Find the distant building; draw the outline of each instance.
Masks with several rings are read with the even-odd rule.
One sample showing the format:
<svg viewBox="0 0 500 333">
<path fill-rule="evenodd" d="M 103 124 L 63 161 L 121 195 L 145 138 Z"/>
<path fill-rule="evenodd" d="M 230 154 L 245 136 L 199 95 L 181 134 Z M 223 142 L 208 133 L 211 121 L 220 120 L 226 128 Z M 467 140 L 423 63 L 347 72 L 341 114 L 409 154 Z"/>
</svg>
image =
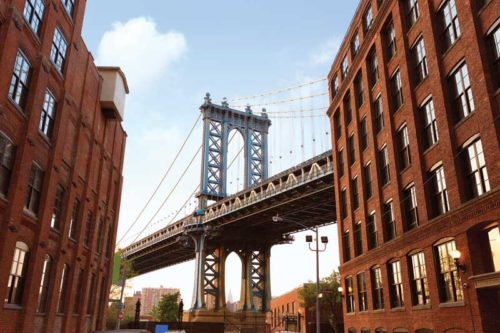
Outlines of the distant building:
<svg viewBox="0 0 500 333">
<path fill-rule="evenodd" d="M 158 304 L 161 299 L 163 295 L 169 295 L 181 292 L 176 288 L 165 288 L 161 285 L 160 288 L 142 288 L 141 303 L 142 303 L 141 310 L 141 314 L 146 316 L 149 315 L 154 306 Z"/>
<path fill-rule="evenodd" d="M 361 0 L 328 75 L 330 94 L 329 116 L 331 121 L 334 168 L 334 182 L 341 261 L 345 327 L 348 332 L 499 332 L 500 322 L 500 115 L 500 0 L 479 1 L 447 0 Z"/>
<path fill-rule="evenodd" d="M 226 305 L 226 310 L 232 312 L 237 312 L 240 308 L 240 302 L 238 301 L 234 301 L 233 296 L 231 290 L 230 290 L 227 298 Z"/>
<path fill-rule="evenodd" d="M 300 292 L 306 285 L 305 283 L 304 285 L 286 293 L 271 300 L 271 311 L 268 313 L 266 322 L 271 327 L 271 333 L 276 333 L 284 331 L 292 332 L 311 333 L 316 332 L 316 315 L 315 306 L 308 309 L 301 306 L 302 300 L 300 296 Z M 320 315 L 321 323 L 321 333 L 333 333 L 333 330 L 329 323 L 329 309 L 322 307 Z M 340 312 L 338 316 L 342 316 Z"/>
<path fill-rule="evenodd" d="M 39 333 L 93 332 L 106 324 L 104 316 L 110 288 L 113 257 L 120 204 L 126 135 L 122 125 L 125 97 L 128 91 L 125 75 L 117 68 L 97 67 L 81 36 L 86 0 L 13 0 L 0 3 L 0 333 Z"/>
<path fill-rule="evenodd" d="M 135 318 L 135 313 L 136 305 L 138 300 L 141 300 L 142 295 L 140 291 L 135 291 L 137 292 L 134 292 L 133 296 L 125 297 L 124 304 L 125 304 L 124 315 L 125 318 Z M 142 309 L 142 304 L 141 307 Z"/>
</svg>

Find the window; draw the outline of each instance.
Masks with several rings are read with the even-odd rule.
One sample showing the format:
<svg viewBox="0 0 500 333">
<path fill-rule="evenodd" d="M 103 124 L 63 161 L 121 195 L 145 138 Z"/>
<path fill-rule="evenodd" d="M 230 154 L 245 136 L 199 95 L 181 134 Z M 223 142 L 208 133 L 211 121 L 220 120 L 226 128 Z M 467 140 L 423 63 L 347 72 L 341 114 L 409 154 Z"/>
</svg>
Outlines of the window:
<svg viewBox="0 0 500 333">
<path fill-rule="evenodd" d="M 359 71 L 354 80 L 355 99 L 356 107 L 358 110 L 364 102 L 364 95 L 363 86 L 362 73 L 360 72 Z"/>
<path fill-rule="evenodd" d="M 355 240 L 354 244 L 355 256 L 357 256 L 361 255 L 363 251 L 362 246 L 362 239 L 361 222 L 359 222 L 354 225 L 354 240 Z"/>
<path fill-rule="evenodd" d="M 452 240 L 436 246 L 436 250 L 438 269 L 438 284 L 440 292 L 440 298 L 441 302 L 457 302 L 463 300 L 463 293 L 457 268 L 451 254 L 452 250 L 456 250 L 455 240 Z"/>
<path fill-rule="evenodd" d="M 448 198 L 444 170 L 443 166 L 438 166 L 435 170 L 431 171 L 430 175 L 431 181 L 431 188 L 432 200 L 431 198 L 433 216 L 437 216 L 447 212 L 450 210 Z"/>
<path fill-rule="evenodd" d="M 410 166 L 411 162 L 410 151 L 409 141 L 408 130 L 406 125 L 403 125 L 397 133 L 398 142 L 399 148 L 399 156 L 400 170 L 403 170 Z"/>
<path fill-rule="evenodd" d="M 439 137 L 438 133 L 437 124 L 434 107 L 432 99 L 429 99 L 421 108 L 421 113 L 423 117 L 425 134 L 424 137 L 424 149 L 427 149 L 435 144 L 439 141 Z"/>
<path fill-rule="evenodd" d="M 344 107 L 345 120 L 346 126 L 350 124 L 352 120 L 352 110 L 351 106 L 350 93 L 347 93 L 343 100 L 343 109 Z"/>
<path fill-rule="evenodd" d="M 372 89 L 375 84 L 376 84 L 379 78 L 378 65 L 378 60 L 376 54 L 376 50 L 373 48 L 370 52 L 368 56 L 368 62 L 369 78 L 369 82 Z"/>
<path fill-rule="evenodd" d="M 345 163 L 344 160 L 344 152 L 342 148 L 339 152 L 338 157 L 339 168 L 338 173 L 339 173 L 339 177 L 342 177 L 344 174 Z"/>
<path fill-rule="evenodd" d="M 343 254 L 344 262 L 345 262 L 349 261 L 351 257 L 350 255 L 349 230 L 348 230 L 343 233 L 342 238 L 343 250 Z"/>
<path fill-rule="evenodd" d="M 354 292 L 353 288 L 352 277 L 349 277 L 345 279 L 346 293 L 346 305 L 347 313 L 353 313 L 355 309 Z"/>
<path fill-rule="evenodd" d="M 348 156 L 350 165 L 352 166 L 356 160 L 355 151 L 354 134 L 352 134 L 348 139 Z"/>
<path fill-rule="evenodd" d="M 374 123 L 375 131 L 376 134 L 380 133 L 384 127 L 383 110 L 382 102 L 381 100 L 381 96 L 380 96 L 375 100 L 374 105 L 374 113 L 375 119 Z"/>
<path fill-rule="evenodd" d="M 351 180 L 351 186 L 352 202 L 352 206 L 353 210 L 359 208 L 359 196 L 358 183 L 358 179 L 356 176 L 355 178 Z"/>
<path fill-rule="evenodd" d="M 492 257 L 493 266 L 493 270 L 499 273 L 500 269 L 500 230 L 498 226 L 488 230 L 488 236 L 490 248 L 491 257 Z"/>
<path fill-rule="evenodd" d="M 404 190 L 403 198 L 404 202 L 405 214 L 406 229 L 409 230 L 413 229 L 418 226 L 418 218 L 417 203 L 416 190 L 414 185 L 411 185 Z"/>
<path fill-rule="evenodd" d="M 43 0 L 27 0 L 25 6 L 23 16 L 33 32 L 38 36 L 40 36 L 41 25 L 45 9 L 45 5 Z"/>
<path fill-rule="evenodd" d="M 364 151 L 368 146 L 368 135 L 367 120 L 365 116 L 361 121 L 360 128 L 360 141 L 361 149 Z"/>
<path fill-rule="evenodd" d="M 341 190 L 341 218 L 344 219 L 347 217 L 347 209 L 348 211 L 347 204 L 347 197 L 346 190 L 345 188 Z"/>
<path fill-rule="evenodd" d="M 487 37 L 487 41 L 490 58 L 491 65 L 492 69 L 492 73 L 491 77 L 496 81 L 494 83 L 496 88 L 500 88 L 500 23 L 494 29 Z"/>
<path fill-rule="evenodd" d="M 468 184 L 471 197 L 477 197 L 491 190 L 490 186 L 488 174 L 486 166 L 482 144 L 481 140 L 477 139 L 465 148 L 467 153 L 466 159 Z"/>
<path fill-rule="evenodd" d="M 390 179 L 389 162 L 387 148 L 387 146 L 384 146 L 379 152 L 379 165 L 380 175 L 381 185 L 383 186 L 389 183 Z"/>
<path fill-rule="evenodd" d="M 343 79 L 347 76 L 348 70 L 348 61 L 347 54 L 345 54 L 342 61 L 341 66 L 341 78 Z"/>
<path fill-rule="evenodd" d="M 100 254 L 102 250 L 103 241 L 104 237 L 105 229 L 105 224 L 104 226 L 105 221 L 101 218 L 98 223 L 97 232 L 97 237 L 96 252 Z"/>
<path fill-rule="evenodd" d="M 415 73 L 416 83 L 418 84 L 424 80 L 428 75 L 428 66 L 427 61 L 424 41 L 422 36 L 416 43 L 412 50 L 414 60 L 415 64 Z"/>
<path fill-rule="evenodd" d="M 61 274 L 61 278 L 58 295 L 57 309 L 57 313 L 64 313 L 65 311 L 65 304 L 68 285 L 69 271 L 69 266 L 66 264 L 64 264 L 63 269 Z"/>
<path fill-rule="evenodd" d="M 367 311 L 368 309 L 368 301 L 367 297 L 366 280 L 365 273 L 363 272 L 357 274 L 357 281 L 358 293 L 359 307 L 359 311 Z"/>
<path fill-rule="evenodd" d="M 14 165 L 15 157 L 15 147 L 10 140 L 0 133 L 0 195 L 7 197 L 10 183 L 11 173 Z"/>
<path fill-rule="evenodd" d="M 77 289 L 76 287 L 77 292 L 75 293 L 75 297 L 74 301 L 75 301 L 73 309 L 74 313 L 75 314 L 79 314 L 81 310 L 81 297 L 82 293 L 79 291 L 81 291 L 83 287 L 84 269 L 80 269 L 77 282 Z"/>
<path fill-rule="evenodd" d="M 21 305 L 23 295 L 26 271 L 27 270 L 29 249 L 25 243 L 21 242 L 16 242 L 16 246 L 7 285 L 7 290 L 6 297 L 4 302 L 8 304 L 12 304 Z"/>
<path fill-rule="evenodd" d="M 412 278 L 411 285 L 413 300 L 413 305 L 424 305 L 430 302 L 426 271 L 425 257 L 423 252 L 419 252 L 410 256 L 411 260 L 411 270 Z"/>
<path fill-rule="evenodd" d="M 374 310 L 384 309 L 383 285 L 381 268 L 380 267 L 376 267 L 371 269 L 372 288 L 373 298 L 373 306 Z"/>
<path fill-rule="evenodd" d="M 455 0 L 445 0 L 439 12 L 442 28 L 443 33 L 444 51 L 446 51 L 458 38 L 461 34 L 458 20 L 458 16 L 455 4 Z"/>
<path fill-rule="evenodd" d="M 48 294 L 49 282 L 51 278 L 50 275 L 52 260 L 50 256 L 46 255 L 44 260 L 39 291 L 37 307 L 37 313 L 46 313 L 46 308 L 47 298 Z"/>
<path fill-rule="evenodd" d="M 336 75 L 335 75 L 332 80 L 331 82 L 332 94 L 332 98 L 336 96 L 337 92 L 338 92 L 339 86 L 338 76 Z"/>
<path fill-rule="evenodd" d="M 367 233 L 368 249 L 370 250 L 376 248 L 378 245 L 377 230 L 375 217 L 375 213 L 374 212 L 368 216 L 367 225 L 366 224 Z"/>
<path fill-rule="evenodd" d="M 56 191 L 55 199 L 52 216 L 51 221 L 51 228 L 55 229 L 56 230 L 60 230 L 63 210 L 63 204 L 65 192 L 65 190 L 62 186 L 58 185 Z"/>
<path fill-rule="evenodd" d="M 358 32 L 356 31 L 352 39 L 351 44 L 351 49 L 352 57 L 354 58 L 358 52 L 360 47 L 360 43 L 359 36 Z"/>
<path fill-rule="evenodd" d="M 398 308 L 404 306 L 404 298 L 401 271 L 400 261 L 396 261 L 389 263 L 390 288 L 391 304 L 391 308 Z"/>
<path fill-rule="evenodd" d="M 40 201 L 43 179 L 43 171 L 33 162 L 31 169 L 28 184 L 27 194 L 26 196 L 24 208 L 28 211 L 36 215 L 38 214 L 39 205 Z"/>
<path fill-rule="evenodd" d="M 45 94 L 44 104 L 43 104 L 39 127 L 40 131 L 45 134 L 48 138 L 52 137 L 55 119 L 55 114 L 56 102 L 54 97 L 51 92 L 47 90 Z"/>
<path fill-rule="evenodd" d="M 393 206 L 393 201 L 388 201 L 390 202 L 386 202 L 383 206 L 383 218 L 385 230 L 385 241 L 393 240 L 396 236 L 395 220 Z"/>
<path fill-rule="evenodd" d="M 393 58 L 397 51 L 396 46 L 396 35 L 394 25 L 392 21 L 392 19 L 390 22 L 386 24 L 385 31 L 384 30 L 387 56 L 389 60 Z"/>
<path fill-rule="evenodd" d="M 364 190 L 366 198 L 367 199 L 371 198 L 372 194 L 372 180 L 371 167 L 371 163 L 370 163 L 363 167 L 364 181 Z"/>
<path fill-rule="evenodd" d="M 391 101 L 392 103 L 393 111 L 395 111 L 399 109 L 403 103 L 403 99 L 402 84 L 401 77 L 399 69 L 398 68 L 391 78 L 391 93 L 392 97 Z"/>
<path fill-rule="evenodd" d="M 407 18 L 407 22 L 408 28 L 410 28 L 414 25 L 418 18 L 420 14 L 418 1 L 416 0 L 406 0 Z"/>
<path fill-rule="evenodd" d="M 75 2 L 75 0 L 62 0 L 62 3 L 67 13 L 71 18 L 73 17 Z"/>
<path fill-rule="evenodd" d="M 26 105 L 27 98 L 28 92 L 28 87 L 30 78 L 31 70 L 30 66 L 31 66 L 26 57 L 21 51 L 18 51 L 11 81 L 9 89 L 9 96 L 12 101 L 17 104 L 20 108 L 24 109 Z"/>
<path fill-rule="evenodd" d="M 92 273 L 91 278 L 91 280 L 89 292 L 89 298 L 87 306 L 87 315 L 91 315 L 94 309 L 95 301 L 97 292 L 96 291 L 96 274 L 94 273 Z"/>
<path fill-rule="evenodd" d="M 373 15 L 371 6 L 369 5 L 365 11 L 363 17 L 363 28 L 365 33 L 371 28 L 373 21 Z"/>
<path fill-rule="evenodd" d="M 76 240 L 77 224 L 80 208 L 80 202 L 77 198 L 74 203 L 69 227 L 68 237 L 73 240 Z"/>
<path fill-rule="evenodd" d="M 457 70 L 450 75 L 449 81 L 450 91 L 452 95 L 452 101 L 454 111 L 459 113 L 455 116 L 459 119 L 465 118 L 474 111 L 475 107 L 469 78 L 467 65 L 464 62 Z"/>
<path fill-rule="evenodd" d="M 342 127 L 340 117 L 340 110 L 337 110 L 335 114 L 334 115 L 334 120 L 335 136 L 337 140 L 341 138 L 342 132 Z"/>
<path fill-rule="evenodd" d="M 63 70 L 65 61 L 67 47 L 67 43 L 58 27 L 56 28 L 54 34 L 51 52 L 50 55 L 50 59 L 58 71 L 62 74 Z"/>
<path fill-rule="evenodd" d="M 84 241 L 84 245 L 88 247 L 90 244 L 90 242 L 92 227 L 93 213 L 89 211 L 87 217 L 85 228 Z"/>
</svg>

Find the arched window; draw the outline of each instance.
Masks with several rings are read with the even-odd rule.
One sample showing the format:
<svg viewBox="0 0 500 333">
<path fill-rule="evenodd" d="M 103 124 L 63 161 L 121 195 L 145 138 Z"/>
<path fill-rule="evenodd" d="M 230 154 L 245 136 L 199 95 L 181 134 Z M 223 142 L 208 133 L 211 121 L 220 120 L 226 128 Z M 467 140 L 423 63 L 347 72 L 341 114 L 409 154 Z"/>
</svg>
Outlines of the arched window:
<svg viewBox="0 0 500 333">
<path fill-rule="evenodd" d="M 52 259 L 50 255 L 46 255 L 44 260 L 41 278 L 40 283 L 38 299 L 37 310 L 38 313 L 45 313 L 47 300 L 48 291 L 49 283 L 51 277 L 50 275 L 52 263 Z"/>
<path fill-rule="evenodd" d="M 395 328 L 393 331 L 393 333 L 408 333 L 408 330 L 404 328 Z"/>
<path fill-rule="evenodd" d="M 29 247 L 25 243 L 21 242 L 16 242 L 16 246 L 11 267 L 7 288 L 7 295 L 5 301 L 6 303 L 11 304 L 22 305 L 22 300 L 26 271 L 28 264 Z"/>
<path fill-rule="evenodd" d="M 348 329 L 348 333 L 356 333 L 356 329 L 352 327 Z"/>
<path fill-rule="evenodd" d="M 57 308 L 57 313 L 64 313 L 65 311 L 65 304 L 67 292 L 68 285 L 69 271 L 69 266 L 66 264 L 64 264 L 63 269 L 61 274 L 61 278 L 59 292 Z M 91 292 L 95 293 L 95 285 L 91 290 Z"/>
<path fill-rule="evenodd" d="M 425 328 L 420 328 L 422 329 L 418 329 L 414 332 L 417 333 L 433 333 L 433 330 L 432 330 Z"/>
<path fill-rule="evenodd" d="M 387 330 L 384 328 L 378 327 L 380 328 L 376 328 L 375 331 L 375 333 L 387 333 Z"/>
</svg>

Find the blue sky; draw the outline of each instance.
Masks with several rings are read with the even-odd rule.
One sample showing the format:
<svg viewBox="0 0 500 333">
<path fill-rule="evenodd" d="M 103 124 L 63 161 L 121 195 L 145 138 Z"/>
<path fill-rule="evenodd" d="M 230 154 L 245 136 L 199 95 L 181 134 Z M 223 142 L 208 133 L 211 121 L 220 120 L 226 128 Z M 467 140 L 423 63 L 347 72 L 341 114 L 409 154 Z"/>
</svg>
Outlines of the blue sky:
<svg viewBox="0 0 500 333">
<path fill-rule="evenodd" d="M 211 1 L 108 0 L 88 2 L 83 34 L 84 38 L 98 65 L 120 65 L 128 78 L 131 92 L 128 97 L 124 125 L 128 135 L 124 174 L 124 185 L 119 230 L 119 239 L 130 225 L 157 184 L 199 114 L 198 108 L 208 90 L 217 104 L 222 97 L 232 98 L 248 96 L 325 78 L 356 7 L 359 1 Z M 329 103 L 325 95 L 293 102 L 271 104 L 266 107 L 273 121 L 269 139 L 270 147 L 271 173 L 275 173 L 329 148 L 328 122 L 323 109 Z M 145 234 L 157 230 L 168 222 L 199 182 L 199 159 L 196 160 L 179 187 L 156 217 L 155 212 L 169 192 L 201 142 L 201 131 L 198 125 L 193 136 L 151 205 L 121 245 L 127 245 L 148 222 L 152 221 Z M 314 277 L 313 254 L 308 251 L 302 235 L 298 235 L 295 244 L 272 248 L 272 295 L 278 295 Z M 134 288 L 163 285 L 180 288 L 185 298 L 190 300 L 193 276 L 193 263 L 187 263 L 163 270 L 133 280 Z M 278 94 L 246 100 L 232 104 L 263 104 L 271 102 L 305 97 L 326 92 L 326 81 Z M 332 240 L 326 253 L 321 255 L 323 276 L 338 266 L 335 226 L 325 228 L 322 232 Z M 228 283 L 234 297 L 238 300 L 238 286 L 239 265 L 233 256 L 228 263 Z M 195 205 L 191 199 L 178 215 L 190 214 Z M 238 177 L 242 164 L 239 159 L 231 176 Z M 302 110 L 313 117 L 298 117 L 297 110 Z M 289 257 L 297 258 L 293 268 L 289 263 Z M 279 118 L 274 118 L 273 112 L 283 112 Z M 241 140 L 237 138 L 234 145 L 241 145 Z M 238 189 L 236 177 L 233 190 Z M 260 107 L 254 107 L 254 111 L 260 111 Z"/>
</svg>

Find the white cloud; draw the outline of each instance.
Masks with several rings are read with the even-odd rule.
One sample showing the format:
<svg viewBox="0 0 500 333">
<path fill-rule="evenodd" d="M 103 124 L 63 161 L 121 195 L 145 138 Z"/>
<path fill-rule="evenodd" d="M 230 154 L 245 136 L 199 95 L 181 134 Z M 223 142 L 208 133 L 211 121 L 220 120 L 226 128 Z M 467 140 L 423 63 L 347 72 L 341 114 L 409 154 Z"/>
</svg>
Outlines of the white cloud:
<svg viewBox="0 0 500 333">
<path fill-rule="evenodd" d="M 334 37 L 328 40 L 318 47 L 318 49 L 310 56 L 310 60 L 313 65 L 322 65 L 332 63 L 339 48 L 341 43 L 341 39 Z"/>
<path fill-rule="evenodd" d="M 127 77 L 129 84 L 134 91 L 144 91 L 158 80 L 164 78 L 174 64 L 180 60 L 187 53 L 187 44 L 185 36 L 181 33 L 176 31 L 162 32 L 158 31 L 156 23 L 152 18 L 142 17 L 136 17 L 124 23 L 120 22 L 114 23 L 112 29 L 104 34 L 98 47 L 96 62 L 101 65 L 107 65 L 120 66 L 125 73 Z"/>
</svg>

